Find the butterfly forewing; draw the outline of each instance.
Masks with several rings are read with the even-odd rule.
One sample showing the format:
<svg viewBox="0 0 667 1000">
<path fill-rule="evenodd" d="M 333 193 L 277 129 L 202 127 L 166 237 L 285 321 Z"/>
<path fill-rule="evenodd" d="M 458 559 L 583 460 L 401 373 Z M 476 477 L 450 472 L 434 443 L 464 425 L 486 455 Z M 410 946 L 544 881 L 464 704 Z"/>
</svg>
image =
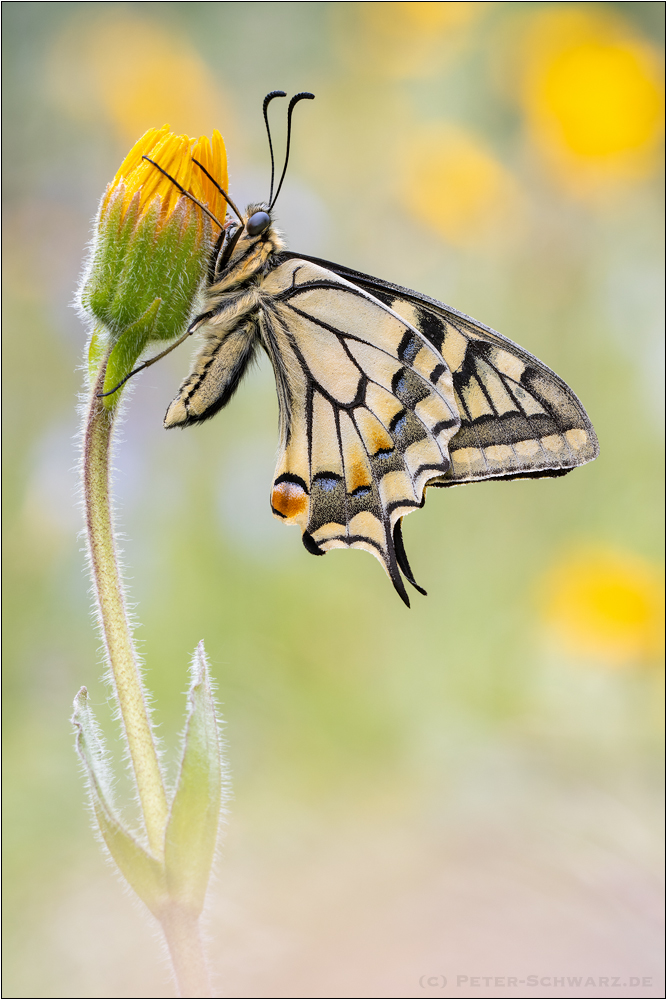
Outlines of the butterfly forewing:
<svg viewBox="0 0 667 1000">
<path fill-rule="evenodd" d="M 272 509 L 277 516 L 301 527 L 306 547 L 317 555 L 338 547 L 357 547 L 370 551 L 381 560 L 403 599 L 408 601 L 398 567 L 412 580 L 400 539 L 400 517 L 423 505 L 426 484 L 447 474 L 450 468 L 449 444 L 461 425 L 451 372 L 441 353 L 419 329 L 374 296 L 317 264 L 298 258 L 286 261 L 263 280 L 262 338 L 276 372 L 281 408 L 282 440 L 272 495 Z"/>
<path fill-rule="evenodd" d="M 333 271 L 377 298 L 416 329 L 437 349 L 452 374 L 455 404 L 461 421 L 460 429 L 449 443 L 451 465 L 447 473 L 431 478 L 429 485 L 446 486 L 483 479 L 561 475 L 595 458 L 598 453 L 597 439 L 587 414 L 571 389 L 554 373 L 526 351 L 496 332 L 445 305 L 420 294 L 337 265 L 328 265 Z"/>
</svg>

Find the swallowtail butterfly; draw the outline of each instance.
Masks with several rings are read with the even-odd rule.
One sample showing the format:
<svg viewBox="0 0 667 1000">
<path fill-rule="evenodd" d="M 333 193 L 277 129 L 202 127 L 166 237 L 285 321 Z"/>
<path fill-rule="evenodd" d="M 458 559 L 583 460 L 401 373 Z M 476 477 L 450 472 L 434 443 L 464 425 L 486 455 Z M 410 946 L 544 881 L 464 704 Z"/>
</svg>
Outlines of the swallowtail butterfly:
<svg viewBox="0 0 667 1000">
<path fill-rule="evenodd" d="M 289 251 L 273 224 L 273 209 L 287 169 L 292 113 L 297 101 L 314 95 L 299 93 L 289 102 L 286 162 L 274 197 L 273 152 L 267 114 L 268 102 L 285 93 L 272 92 L 263 103 L 272 161 L 271 192 L 267 203 L 250 204 L 243 215 L 223 193 L 239 219 L 225 221 L 211 258 L 203 311 L 188 328 L 204 340 L 191 369 L 166 414 L 165 427 L 187 426 L 210 418 L 229 402 L 256 351 L 265 350 L 274 369 L 280 409 L 280 451 L 270 499 L 275 517 L 300 527 L 306 549 L 317 556 L 338 547 L 362 548 L 380 559 L 401 599 L 410 606 L 403 577 L 420 592 L 407 560 L 401 533 L 402 517 L 424 505 L 426 487 L 447 487 L 481 480 L 560 476 L 597 457 L 598 444 L 591 422 L 573 391 L 541 361 L 494 330 L 428 296 L 330 262 Z"/>
</svg>

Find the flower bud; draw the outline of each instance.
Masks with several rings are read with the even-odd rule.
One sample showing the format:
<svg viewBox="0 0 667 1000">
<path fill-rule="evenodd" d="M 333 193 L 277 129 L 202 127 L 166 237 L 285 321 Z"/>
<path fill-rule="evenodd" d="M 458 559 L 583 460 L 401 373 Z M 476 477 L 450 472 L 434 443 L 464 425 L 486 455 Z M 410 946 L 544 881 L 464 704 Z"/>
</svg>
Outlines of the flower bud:
<svg viewBox="0 0 667 1000">
<path fill-rule="evenodd" d="M 220 132 L 214 131 L 211 141 L 204 135 L 198 140 L 173 134 L 168 126 L 147 131 L 126 157 L 101 201 L 90 258 L 81 286 L 80 305 L 94 323 L 89 348 L 89 370 L 92 378 L 108 354 L 104 391 L 112 389 L 130 372 L 146 346 L 153 341 L 168 342 L 183 333 L 192 315 L 198 290 L 206 270 L 209 256 L 219 232 L 207 215 L 152 163 L 141 157 L 148 156 L 224 223 L 226 204 L 222 194 L 193 160 L 198 160 L 223 188 L 227 187 L 226 151 Z M 106 404 L 113 407 L 116 396 L 106 397 Z"/>
</svg>

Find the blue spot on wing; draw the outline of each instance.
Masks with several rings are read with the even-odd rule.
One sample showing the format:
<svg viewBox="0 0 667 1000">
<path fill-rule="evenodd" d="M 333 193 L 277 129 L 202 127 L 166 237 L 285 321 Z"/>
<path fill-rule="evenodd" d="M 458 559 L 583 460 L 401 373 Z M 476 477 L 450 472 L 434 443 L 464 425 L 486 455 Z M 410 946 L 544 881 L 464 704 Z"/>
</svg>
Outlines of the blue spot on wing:
<svg viewBox="0 0 667 1000">
<path fill-rule="evenodd" d="M 392 429 L 396 435 L 400 435 L 403 431 L 407 423 L 407 417 L 404 413 L 395 423 Z"/>
<path fill-rule="evenodd" d="M 324 475 L 322 476 L 318 476 L 315 481 L 322 491 L 329 492 L 335 490 L 340 480 L 338 477 L 328 476 Z"/>
</svg>

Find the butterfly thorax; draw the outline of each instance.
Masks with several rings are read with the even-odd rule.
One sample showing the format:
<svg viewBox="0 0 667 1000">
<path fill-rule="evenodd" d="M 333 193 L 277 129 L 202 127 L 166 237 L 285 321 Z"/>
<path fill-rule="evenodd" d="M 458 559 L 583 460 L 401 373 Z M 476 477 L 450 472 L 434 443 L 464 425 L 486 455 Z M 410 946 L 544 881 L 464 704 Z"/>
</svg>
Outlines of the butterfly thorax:
<svg viewBox="0 0 667 1000">
<path fill-rule="evenodd" d="M 265 300 L 261 287 L 263 281 L 275 266 L 275 255 L 285 248 L 284 241 L 271 222 L 259 235 L 249 232 L 248 222 L 258 212 L 269 213 L 268 206 L 250 204 L 242 226 L 227 223 L 224 230 L 224 239 L 213 263 L 209 286 L 205 289 L 203 310 L 191 326 L 204 340 L 193 361 L 192 371 L 182 384 L 165 417 L 165 427 L 184 426 L 210 418 L 229 400 L 258 345 L 259 327 L 259 313 Z"/>
</svg>

